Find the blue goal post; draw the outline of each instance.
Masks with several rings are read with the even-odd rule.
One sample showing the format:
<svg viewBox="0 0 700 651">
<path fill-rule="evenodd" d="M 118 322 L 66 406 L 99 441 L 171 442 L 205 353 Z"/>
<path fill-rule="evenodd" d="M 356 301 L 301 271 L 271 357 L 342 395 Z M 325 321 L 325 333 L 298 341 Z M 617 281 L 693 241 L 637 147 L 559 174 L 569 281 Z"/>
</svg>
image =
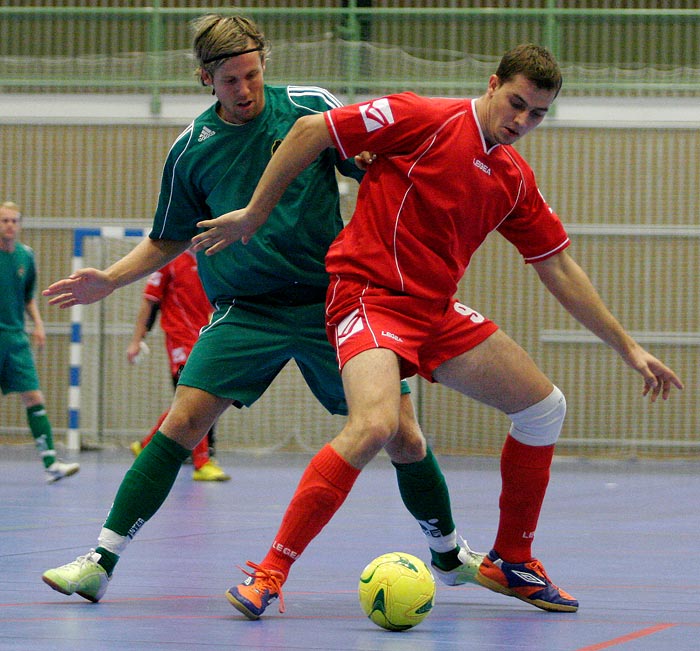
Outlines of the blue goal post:
<svg viewBox="0 0 700 651">
<path fill-rule="evenodd" d="M 80 418 L 81 402 L 81 380 L 83 336 L 83 305 L 75 305 L 70 308 L 71 327 L 70 342 L 70 366 L 68 406 L 67 448 L 71 450 L 80 450 L 81 446 Z M 72 266 L 72 273 L 84 267 L 83 257 L 86 237 L 112 238 L 144 237 L 147 231 L 142 228 L 128 228 L 113 226 L 92 228 L 78 228 L 74 229 Z"/>
</svg>

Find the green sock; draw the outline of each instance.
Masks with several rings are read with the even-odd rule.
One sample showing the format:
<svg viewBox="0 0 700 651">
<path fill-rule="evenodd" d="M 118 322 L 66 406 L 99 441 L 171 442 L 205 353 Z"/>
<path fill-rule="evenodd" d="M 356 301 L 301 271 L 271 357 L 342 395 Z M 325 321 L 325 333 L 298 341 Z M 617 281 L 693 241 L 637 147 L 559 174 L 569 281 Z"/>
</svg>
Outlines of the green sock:
<svg viewBox="0 0 700 651">
<path fill-rule="evenodd" d="M 460 551 L 460 547 L 457 545 L 454 549 L 448 552 L 439 552 L 431 548 L 431 561 L 440 569 L 447 571 L 453 570 L 461 564 L 458 555 Z"/>
<path fill-rule="evenodd" d="M 94 550 L 102 556 L 98 562 L 98 564 L 104 568 L 108 576 L 111 576 L 117 563 L 119 559 L 119 556 L 100 546 L 99 546 Z"/>
<path fill-rule="evenodd" d="M 444 476 L 430 448 L 428 447 L 426 457 L 418 462 L 407 464 L 393 464 L 396 470 L 399 490 L 405 506 L 418 522 L 427 538 L 431 552 L 432 561 L 442 569 L 449 570 L 460 564 L 457 558 L 459 547 L 456 541 L 455 525 L 452 516 L 449 492 Z"/>
<path fill-rule="evenodd" d="M 55 461 L 55 454 L 53 445 L 52 430 L 50 422 L 47 416 L 45 406 L 42 404 L 27 407 L 26 411 L 27 419 L 37 449 L 41 455 L 44 466 L 47 468 Z"/>
<path fill-rule="evenodd" d="M 124 477 L 103 527 L 131 540 L 143 524 L 156 513 L 167 497 L 177 476 L 183 462 L 191 452 L 157 430 L 150 443 L 142 451 Z M 110 575 L 119 557 L 114 552 L 98 546 L 95 550 L 102 555 L 100 563 Z"/>
</svg>

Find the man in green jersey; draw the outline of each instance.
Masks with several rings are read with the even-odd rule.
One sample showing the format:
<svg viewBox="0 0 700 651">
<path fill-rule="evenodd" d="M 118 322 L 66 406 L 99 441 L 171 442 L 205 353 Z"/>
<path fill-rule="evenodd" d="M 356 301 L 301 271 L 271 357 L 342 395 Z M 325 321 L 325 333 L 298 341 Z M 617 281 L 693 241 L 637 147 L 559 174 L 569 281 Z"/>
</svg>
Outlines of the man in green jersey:
<svg viewBox="0 0 700 651">
<path fill-rule="evenodd" d="M 56 458 L 53 442 L 52 429 L 44 404 L 44 398 L 40 388 L 29 338 L 25 330 L 25 311 L 34 323 L 33 338 L 39 351 L 45 345 L 46 337 L 43 322 L 34 295 L 36 280 L 36 270 L 33 250 L 17 240 L 21 227 L 21 214 L 19 206 L 13 202 L 7 201 L 0 205 L 0 298 L 0 389 L 3 394 L 18 393 L 26 410 L 27 420 L 44 465 L 47 483 L 51 483 L 77 473 L 80 467 L 78 463 L 67 463 Z"/>
<path fill-rule="evenodd" d="M 117 561 L 134 535 L 165 501 L 184 459 L 229 405 L 252 406 L 290 359 L 295 360 L 312 392 L 330 413 L 348 413 L 334 352 L 326 337 L 324 309 L 328 278 L 325 268 L 325 252 L 342 227 L 335 169 L 359 179 L 361 173 L 354 161 L 337 160 L 335 150 L 328 148 L 290 186 L 265 227 L 249 245 L 236 244 L 217 256 L 198 255 L 198 267 L 203 286 L 215 309 L 210 324 L 203 329 L 183 369 L 169 414 L 152 440 L 127 471 L 99 536 L 96 549 L 68 564 L 45 572 L 42 580 L 62 594 L 77 594 L 95 603 L 103 596 Z M 151 234 L 107 270 L 81 269 L 45 290 L 52 304 L 63 308 L 94 302 L 161 267 L 189 247 L 198 222 L 246 205 L 270 158 L 298 117 L 323 112 L 339 105 L 338 100 L 322 88 L 297 86 L 273 87 L 263 83 L 268 48 L 263 35 L 253 22 L 239 16 L 206 15 L 193 22 L 193 45 L 202 83 L 212 88 L 217 100 L 175 140 L 165 163 L 160 194 Z M 417 423 L 407 387 L 402 397 L 400 432 L 386 448 L 396 468 L 401 497 L 426 534 L 437 575 L 450 586 L 472 581 L 483 556 L 458 543 L 446 483 Z"/>
</svg>

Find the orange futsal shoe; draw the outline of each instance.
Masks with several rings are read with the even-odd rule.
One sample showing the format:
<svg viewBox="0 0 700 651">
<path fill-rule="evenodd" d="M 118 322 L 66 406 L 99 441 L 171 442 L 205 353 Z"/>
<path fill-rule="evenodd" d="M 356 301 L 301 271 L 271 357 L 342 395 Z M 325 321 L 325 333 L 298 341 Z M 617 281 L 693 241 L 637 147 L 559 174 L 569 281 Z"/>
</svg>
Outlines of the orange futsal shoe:
<svg viewBox="0 0 700 651">
<path fill-rule="evenodd" d="M 578 601 L 570 595 L 552 583 L 539 560 L 535 559 L 525 563 L 508 563 L 504 561 L 492 550 L 485 558 L 479 567 L 476 578 L 480 584 L 496 592 L 515 597 L 546 611 L 569 612 L 577 612 L 579 605 Z"/>
<path fill-rule="evenodd" d="M 247 564 L 255 571 L 251 573 L 241 568 L 244 573 L 248 575 L 244 582 L 229 589 L 226 593 L 227 600 L 238 610 L 251 620 L 258 620 L 271 601 L 279 597 L 279 612 L 284 613 L 284 601 L 281 588 L 285 577 L 281 572 L 264 568 L 248 560 Z"/>
</svg>

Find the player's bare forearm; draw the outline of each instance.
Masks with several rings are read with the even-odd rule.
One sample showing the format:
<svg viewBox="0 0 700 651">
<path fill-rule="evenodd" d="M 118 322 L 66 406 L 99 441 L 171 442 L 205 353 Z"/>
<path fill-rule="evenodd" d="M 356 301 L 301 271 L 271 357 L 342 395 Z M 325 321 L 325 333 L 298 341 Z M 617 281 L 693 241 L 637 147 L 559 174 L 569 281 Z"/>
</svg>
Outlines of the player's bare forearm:
<svg viewBox="0 0 700 651">
<path fill-rule="evenodd" d="M 291 182 L 325 149 L 333 145 L 322 114 L 302 117 L 297 121 L 271 159 L 259 181 L 248 205 L 243 209 L 226 213 L 214 219 L 200 221 L 197 226 L 206 230 L 193 238 L 194 251 L 206 250 L 207 255 L 213 254 L 240 240 L 245 244 L 265 222 Z"/>
<path fill-rule="evenodd" d="M 190 241 L 182 241 L 159 239 L 153 239 L 146 237 L 138 245 L 122 258 L 105 270 L 108 277 L 114 283 L 115 289 L 123 287 L 156 271 L 185 251 L 190 246 Z"/>
<path fill-rule="evenodd" d="M 634 341 L 608 309 L 587 275 L 565 250 L 564 251 L 541 262 L 533 264 L 540 278 L 549 291 L 576 320 L 623 356 L 634 345 Z"/>
<path fill-rule="evenodd" d="M 652 355 L 637 343 L 626 331 L 606 306 L 584 271 L 565 251 L 555 256 L 534 265 L 540 278 L 548 289 L 574 318 L 616 351 L 629 366 L 641 374 L 644 379 L 643 396 L 649 395 L 653 403 L 660 394 L 664 400 L 669 397 L 672 387 L 683 389 L 683 384 L 674 371 Z"/>
<path fill-rule="evenodd" d="M 37 304 L 36 299 L 32 298 L 25 304 L 25 310 L 33 322 L 33 328 L 32 337 L 34 345 L 36 346 L 38 350 L 42 350 L 46 342 L 46 334 L 43 322 Z"/>
<path fill-rule="evenodd" d="M 66 278 L 55 282 L 41 293 L 49 298 L 49 304 L 64 309 L 80 304 L 90 304 L 103 299 L 117 289 L 127 285 L 155 271 L 184 251 L 189 245 L 189 241 L 157 240 L 145 238 L 125 256 L 105 270 L 90 268 L 79 269 Z"/>
<path fill-rule="evenodd" d="M 323 115 L 317 114 L 303 117 L 298 120 L 284 139 L 282 143 L 269 162 L 248 205 L 251 214 L 267 216 L 277 203 L 290 183 L 324 150 L 333 146 Z"/>
</svg>

